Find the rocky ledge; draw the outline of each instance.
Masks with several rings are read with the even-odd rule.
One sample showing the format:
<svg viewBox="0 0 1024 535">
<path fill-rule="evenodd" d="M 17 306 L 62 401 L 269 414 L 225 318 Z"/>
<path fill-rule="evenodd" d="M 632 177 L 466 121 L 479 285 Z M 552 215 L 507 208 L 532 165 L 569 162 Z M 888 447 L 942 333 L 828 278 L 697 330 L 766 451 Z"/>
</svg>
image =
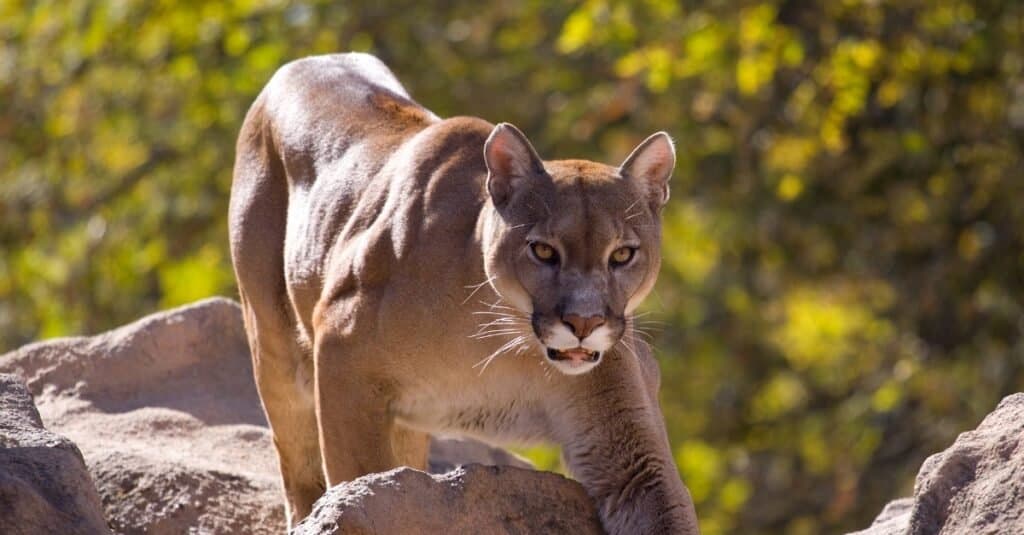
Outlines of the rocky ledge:
<svg viewBox="0 0 1024 535">
<path fill-rule="evenodd" d="M 284 533 L 283 503 L 278 481 L 278 465 L 252 377 L 250 358 L 239 305 L 222 297 L 151 315 L 130 324 L 92 337 L 65 338 L 32 344 L 0 356 L 0 373 L 14 374 L 0 382 L 0 533 L 106 533 L 107 525 L 116 533 L 179 534 L 196 532 L 257 534 Z M 589 505 L 579 484 L 558 475 L 528 471 L 529 463 L 501 449 L 470 440 L 435 438 L 431 446 L 430 468 L 433 473 L 454 471 L 445 484 L 450 490 L 462 484 L 466 523 L 497 511 L 502 506 L 538 503 L 542 496 L 572 500 L 554 509 L 568 526 L 593 523 L 593 510 L 583 510 L 579 518 L 570 515 L 573 506 Z M 434 481 L 430 475 L 406 469 L 378 476 L 371 488 L 385 495 L 380 482 L 394 476 L 392 488 L 418 489 L 406 494 L 406 511 L 420 493 L 433 492 L 412 482 Z M 553 514 L 513 519 L 526 510 L 507 511 L 510 532 L 544 531 Z M 458 470 L 460 466 L 473 463 L 519 467 L 521 470 L 507 477 L 488 471 Z M 423 507 L 454 504 L 458 496 L 419 496 Z M 483 499 L 485 488 L 504 498 L 499 502 Z M 43 430 L 42 423 L 70 440 Z M 369 508 L 380 501 L 358 503 Z M 317 509 L 325 516 L 330 507 Z"/>
<path fill-rule="evenodd" d="M 0 377 L 0 533 L 167 533 L 282 533 L 284 525 L 276 461 L 256 391 L 239 306 L 231 300 L 216 298 L 153 315 L 98 336 L 41 341 L 0 357 Z M 507 452 L 475 442 L 438 439 L 431 447 L 431 474 L 405 468 L 370 475 L 330 489 L 295 532 L 303 534 L 350 533 L 600 533 L 593 506 L 578 483 L 558 475 L 528 470 L 529 465 Z M 1008 397 L 973 431 L 962 434 L 950 448 L 927 459 L 918 476 L 914 496 L 892 502 L 862 535 L 993 533 L 1024 533 L 1024 393 Z"/>
</svg>

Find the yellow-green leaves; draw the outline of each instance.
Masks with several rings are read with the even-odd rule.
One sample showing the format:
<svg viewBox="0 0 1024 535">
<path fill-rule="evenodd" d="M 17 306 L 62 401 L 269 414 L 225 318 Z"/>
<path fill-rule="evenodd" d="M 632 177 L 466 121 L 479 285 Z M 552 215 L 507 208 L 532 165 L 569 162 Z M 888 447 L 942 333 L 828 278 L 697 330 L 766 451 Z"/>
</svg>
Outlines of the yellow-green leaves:
<svg viewBox="0 0 1024 535">
<path fill-rule="evenodd" d="M 771 337 L 783 357 L 797 370 L 810 372 L 818 380 L 829 386 L 844 386 L 844 381 L 857 374 L 856 366 L 868 366 L 879 359 L 881 349 L 893 334 L 892 325 L 878 314 L 891 302 L 891 291 L 883 284 L 870 285 L 864 284 L 863 290 L 829 286 L 814 288 L 799 288 L 787 293 L 781 303 L 781 321 Z M 876 303 L 881 309 L 871 306 Z"/>
<path fill-rule="evenodd" d="M 226 260 L 223 256 L 222 249 L 211 244 L 201 247 L 198 252 L 180 260 L 169 260 L 159 268 L 159 278 L 163 296 L 160 303 L 162 309 L 189 303 L 212 295 L 216 295 L 234 282 L 231 272 L 223 269 Z"/>
<path fill-rule="evenodd" d="M 689 439 L 679 445 L 676 450 L 676 462 L 695 503 L 705 506 L 715 504 L 712 512 L 701 517 L 701 532 L 710 535 L 729 533 L 734 523 L 733 517 L 745 505 L 752 492 L 750 484 L 741 477 L 735 475 L 732 465 L 738 466 L 743 463 L 743 455 L 732 455 L 698 439 Z"/>
<path fill-rule="evenodd" d="M 708 276 L 717 263 L 719 254 L 719 243 L 713 234 L 710 219 L 697 205 L 690 203 L 677 205 L 665 215 L 663 235 L 663 259 L 667 268 L 673 270 L 690 285 L 697 286 Z"/>
<path fill-rule="evenodd" d="M 583 8 L 575 11 L 568 17 L 562 29 L 557 46 L 560 51 L 564 53 L 571 53 L 581 48 L 591 40 L 594 32 L 594 20 L 593 8 Z"/>
<path fill-rule="evenodd" d="M 901 481 L 908 492 L 920 459 L 975 423 L 1006 393 L 1024 386 L 1021 334 L 1024 323 L 1024 188 L 1021 137 L 1024 126 L 1024 35 L 1020 2 L 835 0 L 825 2 L 614 0 L 373 4 L 314 0 L 170 1 L 0 0 L 0 352 L 40 337 L 97 332 L 161 308 L 213 294 L 234 295 L 225 224 L 235 137 L 248 106 L 279 65 L 304 55 L 353 50 L 375 53 L 388 63 L 413 97 L 441 116 L 470 115 L 520 124 L 549 158 L 583 157 L 616 164 L 648 133 L 666 129 L 676 140 L 678 162 L 663 219 L 663 261 L 659 283 L 643 308 L 662 366 L 661 398 L 675 457 L 695 493 L 703 533 L 837 533 L 862 528 Z M 526 453 L 543 468 L 559 467 L 557 449 L 540 447 Z"/>
</svg>

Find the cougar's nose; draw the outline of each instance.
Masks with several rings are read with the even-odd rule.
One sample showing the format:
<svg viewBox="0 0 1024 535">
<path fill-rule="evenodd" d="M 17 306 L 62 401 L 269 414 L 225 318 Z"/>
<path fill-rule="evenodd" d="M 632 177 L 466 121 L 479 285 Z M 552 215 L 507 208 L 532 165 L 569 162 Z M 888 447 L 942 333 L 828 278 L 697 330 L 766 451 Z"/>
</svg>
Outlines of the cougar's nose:
<svg viewBox="0 0 1024 535">
<path fill-rule="evenodd" d="M 598 327 L 605 323 L 605 318 L 602 316 L 592 316 L 585 318 L 575 314 L 569 314 L 562 317 L 563 323 L 570 327 L 574 334 L 581 340 L 588 336 Z"/>
</svg>

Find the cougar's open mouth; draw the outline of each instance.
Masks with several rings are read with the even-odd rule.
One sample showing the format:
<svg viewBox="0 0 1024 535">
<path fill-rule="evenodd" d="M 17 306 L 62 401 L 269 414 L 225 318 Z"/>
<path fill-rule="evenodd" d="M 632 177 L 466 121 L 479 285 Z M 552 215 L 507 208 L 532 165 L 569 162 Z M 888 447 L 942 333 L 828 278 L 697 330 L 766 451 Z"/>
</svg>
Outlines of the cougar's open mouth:
<svg viewBox="0 0 1024 535">
<path fill-rule="evenodd" d="M 601 353 L 597 351 L 592 351 L 581 347 L 565 350 L 557 350 L 549 347 L 547 350 L 547 357 L 553 361 L 568 361 L 571 363 L 591 363 L 596 362 L 601 358 Z"/>
</svg>

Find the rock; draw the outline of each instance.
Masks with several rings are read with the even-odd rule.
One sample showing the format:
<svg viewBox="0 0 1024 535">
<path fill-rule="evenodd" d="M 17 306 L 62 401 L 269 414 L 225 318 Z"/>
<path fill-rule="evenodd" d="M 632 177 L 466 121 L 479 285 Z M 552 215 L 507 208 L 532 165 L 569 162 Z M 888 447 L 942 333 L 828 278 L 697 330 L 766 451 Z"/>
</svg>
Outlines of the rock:
<svg viewBox="0 0 1024 535">
<path fill-rule="evenodd" d="M 509 466 L 527 469 L 535 468 L 529 461 L 520 457 L 501 448 L 491 446 L 475 440 L 452 437 L 432 437 L 429 454 L 428 471 L 434 474 L 440 474 L 448 472 L 460 466 L 471 464 L 480 464 L 492 466 Z"/>
<path fill-rule="evenodd" d="M 0 356 L 0 534 L 56 533 L 87 534 L 108 532 L 107 523 L 118 533 L 281 533 L 285 527 L 276 459 L 252 377 L 251 364 L 239 307 L 234 301 L 216 298 L 146 317 L 118 329 L 92 337 L 66 338 L 33 344 Z M 472 441 L 435 438 L 431 448 L 431 471 L 450 473 L 434 476 L 407 468 L 367 476 L 329 490 L 297 533 L 601 533 L 593 505 L 579 484 L 557 475 L 520 469 L 529 464 L 503 450 Z M 891 502 L 862 535 L 993 533 L 1024 533 L 1024 393 L 1007 397 L 975 430 L 961 435 L 950 448 L 927 459 L 918 475 L 914 497 Z M 484 467 L 467 462 L 508 466 Z"/>
<path fill-rule="evenodd" d="M 962 433 L 949 449 L 927 458 L 918 474 L 913 498 L 897 500 L 889 504 L 869 528 L 855 535 L 997 534 L 1010 533 L 1024 533 L 1024 393 L 1007 396 L 982 422 L 976 430 Z"/>
<path fill-rule="evenodd" d="M 283 501 L 276 458 L 252 376 L 251 362 L 239 306 L 231 300 L 215 298 L 148 316 L 126 326 L 91 337 L 64 338 L 32 344 L 0 356 L 0 371 L 23 376 L 36 399 L 43 422 L 77 443 L 94 478 L 107 520 L 117 533 L 176 533 L 198 532 L 270 534 L 284 531 Z M 431 447 L 431 466 L 434 471 L 446 471 L 461 464 L 476 463 L 530 467 L 528 463 L 503 450 L 468 440 L 435 438 Z"/>
<path fill-rule="evenodd" d="M 284 527 L 278 512 L 279 496 L 274 492 L 268 492 L 253 478 L 234 473 L 196 467 L 119 452 L 114 452 L 96 459 L 92 466 L 111 526 L 118 533 L 247 533 L 282 532 Z"/>
<path fill-rule="evenodd" d="M 103 508 L 79 450 L 70 440 L 45 430 L 30 393 L 20 379 L 12 375 L 0 374 L 0 533 L 9 534 L 61 533 L 72 534 L 96 534 L 109 533 L 103 514 Z"/>
<path fill-rule="evenodd" d="M 442 475 L 432 475 L 408 468 L 399 468 L 387 472 L 367 475 L 354 481 L 331 488 L 315 505 L 312 513 L 295 528 L 292 535 L 365 534 L 394 534 L 478 533 L 497 534 L 557 533 L 603 534 L 593 502 L 578 483 L 556 474 L 511 467 L 492 467 L 468 465 Z"/>
<path fill-rule="evenodd" d="M 275 455 L 253 380 L 249 353 L 238 304 L 226 299 L 216 298 L 145 317 L 129 325 L 92 337 L 66 338 L 32 344 L 0 357 L 0 371 L 17 373 L 26 378 L 46 425 L 73 439 L 80 447 L 97 484 L 109 525 L 118 533 L 230 533 L 277 534 L 284 530 L 283 504 Z"/>
<path fill-rule="evenodd" d="M 906 533 L 909 516 L 914 504 L 913 498 L 901 498 L 892 501 L 885 506 L 882 511 L 875 519 L 869 529 L 858 533 L 862 534 L 879 535 L 894 535 Z"/>
</svg>

